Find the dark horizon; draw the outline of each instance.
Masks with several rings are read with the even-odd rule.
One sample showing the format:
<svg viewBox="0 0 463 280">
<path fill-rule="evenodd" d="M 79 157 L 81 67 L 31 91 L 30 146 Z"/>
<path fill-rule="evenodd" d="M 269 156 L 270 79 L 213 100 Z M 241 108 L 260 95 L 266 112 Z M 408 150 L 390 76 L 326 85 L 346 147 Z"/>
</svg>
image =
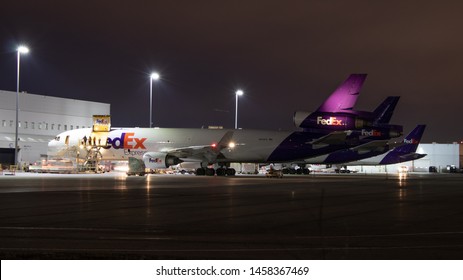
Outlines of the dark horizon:
<svg viewBox="0 0 463 280">
<path fill-rule="evenodd" d="M 112 126 L 149 126 L 149 73 L 157 70 L 163 79 L 153 86 L 153 125 L 163 127 L 195 127 L 221 125 L 227 128 L 234 128 L 235 92 L 240 87 L 245 93 L 239 100 L 239 126 L 244 128 L 293 130 L 292 116 L 295 110 L 314 111 L 329 94 L 352 73 L 368 73 L 355 110 L 371 111 L 389 95 L 402 96 L 390 123 L 404 125 L 404 135 L 418 124 L 428 125 L 422 142 L 458 143 L 463 140 L 463 130 L 458 122 L 463 99 L 459 91 L 463 53 L 463 39 L 460 35 L 463 21 L 460 15 L 463 3 L 428 3 L 419 1 L 372 3 L 368 1 L 285 1 L 220 2 L 204 0 L 178 4 L 156 1 L 137 1 L 133 2 L 105 1 L 89 4 L 43 1 L 39 2 L 19 1 L 3 3 L 5 14 L 1 17 L 0 90 L 16 91 L 16 49 L 19 43 L 30 47 L 30 53 L 21 57 L 21 71 L 20 90 L 36 94 L 111 103 Z"/>
</svg>

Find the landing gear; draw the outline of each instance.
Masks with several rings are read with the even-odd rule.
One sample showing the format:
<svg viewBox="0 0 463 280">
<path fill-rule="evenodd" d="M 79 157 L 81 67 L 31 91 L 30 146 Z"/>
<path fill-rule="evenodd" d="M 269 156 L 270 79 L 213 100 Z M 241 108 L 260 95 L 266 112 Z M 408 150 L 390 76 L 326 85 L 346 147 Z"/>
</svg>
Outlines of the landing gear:
<svg viewBox="0 0 463 280">
<path fill-rule="evenodd" d="M 228 168 L 230 169 L 226 169 L 226 175 L 229 176 L 235 176 L 236 172 L 236 170 L 232 168 Z"/>
<path fill-rule="evenodd" d="M 220 167 L 216 169 L 216 175 L 219 176 L 225 176 L 226 174 L 226 169 L 221 167 Z"/>
<path fill-rule="evenodd" d="M 297 174 L 299 175 L 304 174 L 306 175 L 310 173 L 310 169 L 303 167 L 301 168 L 296 169 L 294 168 L 283 168 L 282 171 L 283 174 Z"/>
<path fill-rule="evenodd" d="M 212 168 L 206 168 L 205 171 L 205 175 L 208 176 L 214 176 L 215 174 L 215 170 Z"/>
<path fill-rule="evenodd" d="M 196 169 L 196 175 L 199 176 L 205 176 L 203 175 L 210 176 L 214 176 L 216 172 L 213 168 L 200 168 Z"/>
<path fill-rule="evenodd" d="M 205 176 L 203 175 L 210 176 L 215 176 L 213 175 L 222 176 L 235 176 L 236 172 L 236 170 L 232 168 L 226 168 L 220 167 L 215 170 L 212 168 L 200 168 L 196 169 L 196 175 L 199 176 Z"/>
</svg>

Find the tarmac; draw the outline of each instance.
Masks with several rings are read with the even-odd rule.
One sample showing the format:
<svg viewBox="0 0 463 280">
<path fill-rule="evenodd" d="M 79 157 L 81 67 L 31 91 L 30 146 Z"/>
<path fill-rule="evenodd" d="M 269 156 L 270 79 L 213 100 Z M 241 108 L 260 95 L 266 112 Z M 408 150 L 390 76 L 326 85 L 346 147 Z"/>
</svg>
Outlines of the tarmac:
<svg viewBox="0 0 463 280">
<path fill-rule="evenodd" d="M 110 173 L 102 174 L 34 174 L 0 175 L 0 259 L 273 259 L 335 259 L 393 259 L 463 259 L 463 174 L 456 174 L 343 174 L 286 176 L 282 178 L 267 178 L 262 175 L 229 177 L 182 175 L 150 175 L 142 177 L 128 177 L 123 173 Z"/>
</svg>

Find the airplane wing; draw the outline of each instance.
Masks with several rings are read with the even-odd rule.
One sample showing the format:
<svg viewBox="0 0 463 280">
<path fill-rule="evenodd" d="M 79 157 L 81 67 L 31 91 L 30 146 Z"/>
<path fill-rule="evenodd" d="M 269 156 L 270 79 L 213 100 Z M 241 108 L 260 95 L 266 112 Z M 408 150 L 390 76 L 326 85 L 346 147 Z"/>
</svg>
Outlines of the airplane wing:
<svg viewBox="0 0 463 280">
<path fill-rule="evenodd" d="M 206 160 L 210 162 L 214 161 L 220 153 L 223 148 L 229 147 L 233 136 L 233 131 L 228 131 L 217 144 L 198 146 L 192 146 L 173 149 L 167 150 L 162 152 L 167 152 L 168 154 L 176 157 L 186 162 L 189 161 L 202 161 Z"/>
<path fill-rule="evenodd" d="M 203 159 L 212 159 L 217 157 L 220 151 L 220 150 L 212 145 L 208 146 L 193 146 L 174 149 L 165 151 L 170 155 L 174 156 L 184 161 L 203 161 Z"/>
</svg>

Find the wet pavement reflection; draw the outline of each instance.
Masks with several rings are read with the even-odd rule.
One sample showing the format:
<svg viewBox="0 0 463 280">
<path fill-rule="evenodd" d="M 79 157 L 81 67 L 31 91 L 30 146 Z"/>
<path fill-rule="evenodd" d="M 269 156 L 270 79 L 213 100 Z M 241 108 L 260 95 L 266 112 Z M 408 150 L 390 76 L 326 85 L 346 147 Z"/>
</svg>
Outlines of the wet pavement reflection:
<svg viewBox="0 0 463 280">
<path fill-rule="evenodd" d="M 462 259 L 463 253 L 463 176 L 446 174 L 329 175 L 288 176 L 280 179 L 255 176 L 217 177 L 197 177 L 189 175 L 151 175 L 143 177 L 127 177 L 123 172 L 97 175 L 49 175 L 32 174 L 13 177 L 0 177 L 0 245 L 2 258 L 106 258 L 261 259 Z"/>
</svg>

